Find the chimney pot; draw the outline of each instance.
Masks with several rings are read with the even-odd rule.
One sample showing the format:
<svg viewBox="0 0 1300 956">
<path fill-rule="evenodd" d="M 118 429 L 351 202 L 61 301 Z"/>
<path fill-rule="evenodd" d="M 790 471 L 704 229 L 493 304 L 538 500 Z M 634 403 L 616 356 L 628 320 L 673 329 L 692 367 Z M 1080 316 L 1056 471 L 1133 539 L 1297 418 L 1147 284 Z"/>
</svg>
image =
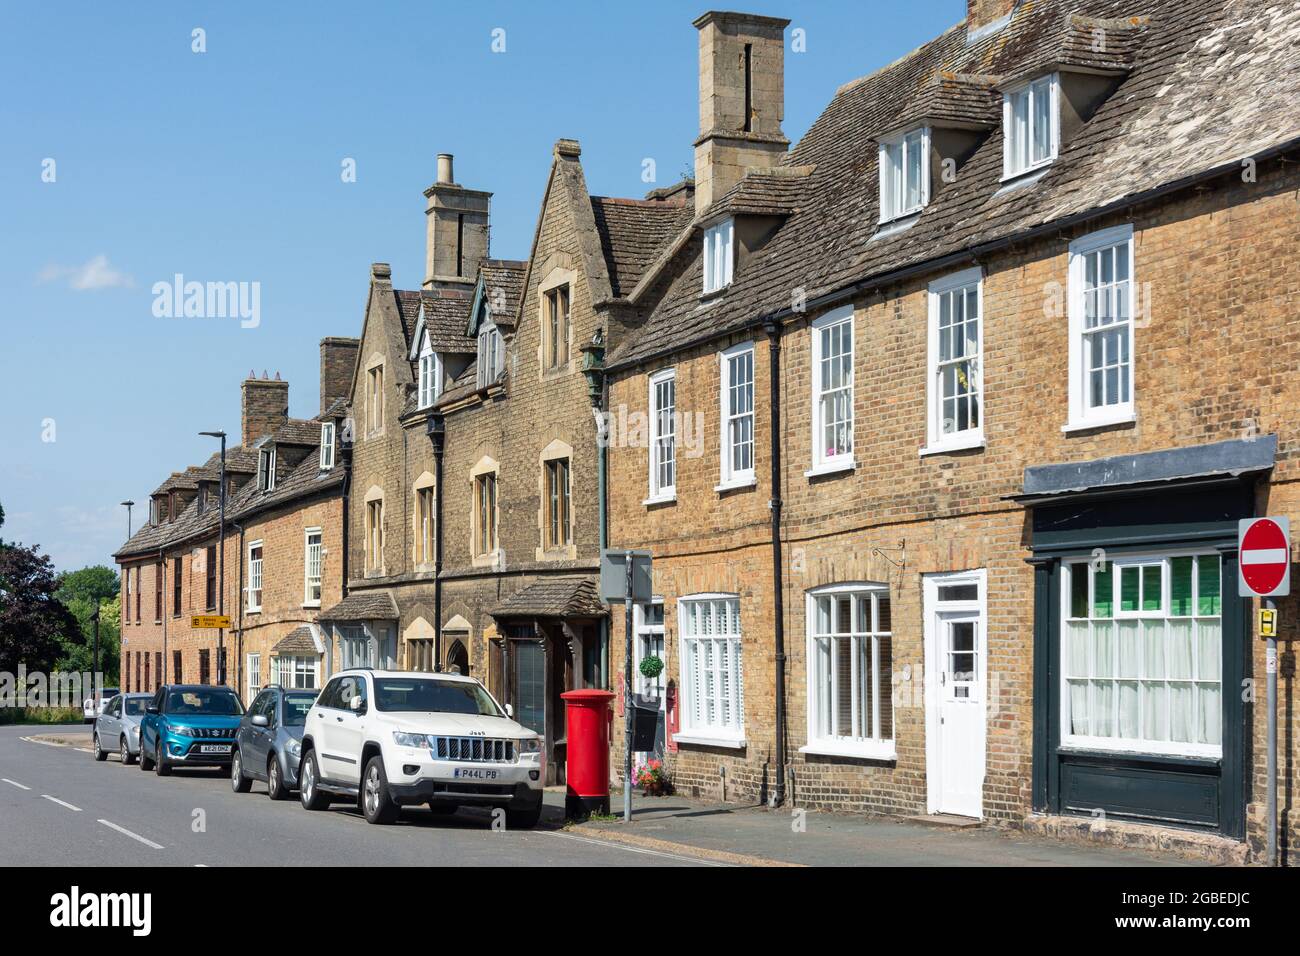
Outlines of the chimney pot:
<svg viewBox="0 0 1300 956">
<path fill-rule="evenodd" d="M 449 185 L 454 183 L 454 158 L 453 154 L 447 153 L 441 153 L 437 155 L 437 183 L 440 185 Z"/>
</svg>

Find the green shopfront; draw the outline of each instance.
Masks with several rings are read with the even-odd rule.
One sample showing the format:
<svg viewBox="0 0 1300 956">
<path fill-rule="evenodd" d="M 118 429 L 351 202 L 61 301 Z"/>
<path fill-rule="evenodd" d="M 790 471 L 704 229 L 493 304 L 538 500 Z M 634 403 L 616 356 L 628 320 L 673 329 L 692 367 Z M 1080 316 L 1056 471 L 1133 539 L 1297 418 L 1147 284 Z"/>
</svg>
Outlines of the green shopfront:
<svg viewBox="0 0 1300 956">
<path fill-rule="evenodd" d="M 1026 468 L 1024 493 L 1016 498 L 1029 508 L 1034 589 L 1034 718 L 1033 807 L 1038 812 L 1171 825 L 1244 838 L 1250 708 L 1245 699 L 1250 663 L 1246 624 L 1247 600 L 1237 596 L 1237 521 L 1255 515 L 1256 481 L 1272 467 L 1277 439 L 1266 437 L 1064 465 Z"/>
</svg>

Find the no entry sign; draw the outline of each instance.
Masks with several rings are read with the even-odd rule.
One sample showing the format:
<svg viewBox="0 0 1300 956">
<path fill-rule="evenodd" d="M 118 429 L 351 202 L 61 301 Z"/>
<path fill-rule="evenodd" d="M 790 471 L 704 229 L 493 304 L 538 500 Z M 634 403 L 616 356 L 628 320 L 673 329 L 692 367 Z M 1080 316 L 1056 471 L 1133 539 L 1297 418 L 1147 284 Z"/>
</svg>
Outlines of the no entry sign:
<svg viewBox="0 0 1300 956">
<path fill-rule="evenodd" d="M 1256 596 L 1269 597 L 1290 595 L 1290 577 L 1289 519 L 1284 517 L 1253 518 L 1239 521 L 1239 595 L 1244 596 Z"/>
</svg>

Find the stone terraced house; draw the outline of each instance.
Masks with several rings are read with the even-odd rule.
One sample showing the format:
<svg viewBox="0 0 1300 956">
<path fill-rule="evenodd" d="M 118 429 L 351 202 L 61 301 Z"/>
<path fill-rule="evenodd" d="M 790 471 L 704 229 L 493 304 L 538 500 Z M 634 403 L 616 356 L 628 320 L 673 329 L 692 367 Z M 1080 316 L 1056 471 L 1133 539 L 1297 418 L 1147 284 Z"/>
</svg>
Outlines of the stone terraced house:
<svg viewBox="0 0 1300 956">
<path fill-rule="evenodd" d="M 340 452 L 356 339 L 328 338 L 321 342 L 321 413 L 309 421 L 288 416 L 288 382 L 250 375 L 241 385 L 241 443 L 227 448 L 224 569 L 219 553 L 220 455 L 168 477 L 151 495 L 148 520 L 115 554 L 122 578 L 122 690 L 151 691 L 166 682 L 217 683 L 220 675 L 219 645 L 225 652 L 225 681 L 249 703 L 262 685 L 273 681 L 296 687 L 317 687 L 337 657 L 318 621 L 321 608 L 341 599 L 344 577 L 343 519 L 347 472 Z M 191 628 L 192 615 L 215 615 L 221 607 L 231 619 L 230 631 Z"/>
<path fill-rule="evenodd" d="M 1252 602 L 1237 596 L 1237 520 L 1254 515 L 1300 513 L 1296 482 L 1300 275 L 1300 74 L 1293 68 L 1300 16 L 1294 5 L 1223 0 L 970 0 L 967 19 L 882 70 L 842 86 L 802 140 L 789 150 L 781 132 L 784 20 L 720 12 L 701 16 L 695 218 L 631 290 L 629 328 L 605 358 L 611 424 L 644 416 L 650 433 L 610 438 L 609 541 L 654 552 L 654 605 L 636 610 L 634 654 L 662 657 L 668 769 L 684 792 L 843 810 L 980 820 L 1087 838 L 1176 846 L 1215 859 L 1241 859 L 1264 839 L 1264 644 L 1253 634 Z M 1299 732 L 1290 651 L 1282 658 L 1282 746 Z M 623 614 L 614 614 L 611 670 L 622 671 Z M 1300 782 L 1294 760 L 1282 754 L 1284 806 Z M 1280 616 L 1294 635 L 1300 601 L 1284 599 Z"/>
<path fill-rule="evenodd" d="M 427 191 L 427 275 L 420 290 L 394 290 L 388 265 L 374 264 L 351 395 L 354 430 L 347 597 L 322 615 L 344 650 L 343 663 L 425 670 L 455 669 L 479 678 L 530 727 L 546 736 L 548 782 L 563 781 L 566 740 L 561 692 L 608 683 L 607 609 L 598 598 L 596 576 L 601 539 L 595 414 L 583 365 L 619 339 L 628 320 L 624 297 L 691 215 L 688 184 L 656 191 L 644 199 L 615 199 L 588 194 L 577 141 L 559 140 L 554 149 L 528 261 L 489 259 L 489 193 L 455 184 L 451 156 L 439 156 L 438 179 Z"/>
</svg>

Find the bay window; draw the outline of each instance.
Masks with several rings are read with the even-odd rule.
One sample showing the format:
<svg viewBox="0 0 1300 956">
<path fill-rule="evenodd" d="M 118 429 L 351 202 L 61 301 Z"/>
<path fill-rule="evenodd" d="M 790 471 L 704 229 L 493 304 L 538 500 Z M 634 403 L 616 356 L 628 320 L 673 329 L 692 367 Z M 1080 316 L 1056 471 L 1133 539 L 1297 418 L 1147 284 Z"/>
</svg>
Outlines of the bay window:
<svg viewBox="0 0 1300 956">
<path fill-rule="evenodd" d="M 808 634 L 808 751 L 886 758 L 893 756 L 892 673 L 892 618 L 890 597 L 886 586 L 873 584 L 828 586 L 809 593 L 807 610 Z"/>
<path fill-rule="evenodd" d="M 1222 755 L 1222 568 L 1218 553 L 1188 553 L 1067 562 L 1062 584 L 1062 742 L 1065 746 L 1197 756 Z"/>
<path fill-rule="evenodd" d="M 738 746 L 743 744 L 744 716 L 744 686 L 739 598 L 731 595 L 697 595 L 682 598 L 678 601 L 682 642 L 683 732 L 676 737 L 689 743 L 692 737 L 702 741 L 728 743 Z"/>
</svg>

